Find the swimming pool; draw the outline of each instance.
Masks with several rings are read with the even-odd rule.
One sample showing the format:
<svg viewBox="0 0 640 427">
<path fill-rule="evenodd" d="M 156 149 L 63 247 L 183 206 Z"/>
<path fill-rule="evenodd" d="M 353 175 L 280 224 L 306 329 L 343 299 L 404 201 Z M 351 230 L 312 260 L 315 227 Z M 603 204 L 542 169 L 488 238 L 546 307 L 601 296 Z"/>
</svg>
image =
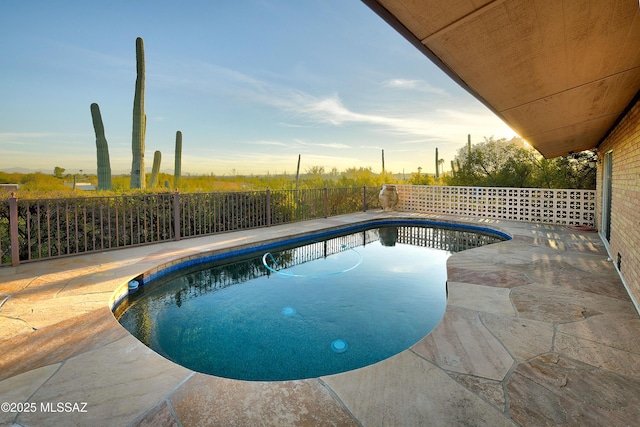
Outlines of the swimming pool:
<svg viewBox="0 0 640 427">
<path fill-rule="evenodd" d="M 443 315 L 446 305 L 446 260 L 452 252 L 504 240 L 504 236 L 474 230 L 402 225 L 386 226 L 343 231 L 270 245 L 238 254 L 238 259 L 225 257 L 165 274 L 151 281 L 124 301 L 117 311 L 120 322 L 136 337 L 160 354 L 195 371 L 236 379 L 269 381 L 309 378 L 342 372 L 375 363 L 405 350 L 430 332 Z"/>
</svg>

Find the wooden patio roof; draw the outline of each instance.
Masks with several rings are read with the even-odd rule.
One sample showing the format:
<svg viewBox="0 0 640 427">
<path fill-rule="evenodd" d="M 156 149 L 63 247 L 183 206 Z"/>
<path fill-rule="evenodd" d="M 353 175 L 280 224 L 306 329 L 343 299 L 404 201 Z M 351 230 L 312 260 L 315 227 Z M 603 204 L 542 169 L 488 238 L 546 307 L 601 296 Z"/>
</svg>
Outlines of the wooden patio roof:
<svg viewBox="0 0 640 427">
<path fill-rule="evenodd" d="M 558 1 L 536 0 L 361 0 L 464 88 L 486 105 L 545 157 L 550 158 L 597 147 L 637 98 L 640 90 L 640 8 L 638 0 L 570 0 Z"/>
</svg>

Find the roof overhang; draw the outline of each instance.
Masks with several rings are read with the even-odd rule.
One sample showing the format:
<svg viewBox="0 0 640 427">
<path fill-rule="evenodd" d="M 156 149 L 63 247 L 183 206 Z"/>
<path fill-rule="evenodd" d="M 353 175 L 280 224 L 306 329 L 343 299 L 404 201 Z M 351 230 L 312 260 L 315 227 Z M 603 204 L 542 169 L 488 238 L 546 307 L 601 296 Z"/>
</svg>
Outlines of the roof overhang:
<svg viewBox="0 0 640 427">
<path fill-rule="evenodd" d="M 547 158 L 595 148 L 619 120 L 631 103 L 636 101 L 640 90 L 640 9 L 638 0 L 579 0 L 565 1 L 521 0 L 361 0 L 366 4 L 459 84 L 505 121 L 509 126 Z"/>
</svg>

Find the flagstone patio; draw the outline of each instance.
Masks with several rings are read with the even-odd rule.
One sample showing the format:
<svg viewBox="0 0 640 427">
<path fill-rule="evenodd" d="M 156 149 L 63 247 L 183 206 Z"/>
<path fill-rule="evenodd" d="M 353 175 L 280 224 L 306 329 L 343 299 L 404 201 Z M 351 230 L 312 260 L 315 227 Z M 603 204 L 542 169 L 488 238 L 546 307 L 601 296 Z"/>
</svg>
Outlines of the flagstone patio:
<svg viewBox="0 0 640 427">
<path fill-rule="evenodd" d="M 199 426 L 203 425 L 274 426 L 445 426 L 636 425 L 640 416 L 640 319 L 598 235 L 552 225 L 376 211 L 66 258 L 0 268 L 0 424 L 20 426 Z M 448 307 L 442 320 L 429 335 L 409 349 L 389 359 L 361 369 L 315 379 L 280 382 L 256 382 L 238 381 L 197 373 L 166 360 L 132 337 L 115 319 L 110 309 L 114 299 L 131 278 L 171 261 L 216 250 L 223 250 L 373 219 L 404 217 L 462 222 L 500 229 L 513 236 L 512 240 L 454 254 L 448 261 Z"/>
</svg>

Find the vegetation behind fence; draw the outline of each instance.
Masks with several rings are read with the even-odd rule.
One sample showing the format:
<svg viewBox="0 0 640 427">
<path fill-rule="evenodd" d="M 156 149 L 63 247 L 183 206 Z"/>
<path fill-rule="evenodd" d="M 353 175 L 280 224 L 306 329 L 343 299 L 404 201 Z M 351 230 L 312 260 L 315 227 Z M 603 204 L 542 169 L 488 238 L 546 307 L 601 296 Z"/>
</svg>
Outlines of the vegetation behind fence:
<svg viewBox="0 0 640 427">
<path fill-rule="evenodd" d="M 28 200 L 14 198 L 0 201 L 0 266 L 45 259 L 188 238 L 344 214 L 379 207 L 378 197 L 379 187 L 361 187 L 210 193 L 172 193 L 117 196 Z"/>
<path fill-rule="evenodd" d="M 337 187 L 291 190 L 201 193 L 159 193 L 119 196 L 25 200 L 16 199 L 0 200 L 0 266 L 15 265 L 19 263 L 227 232 L 339 215 L 380 207 L 378 196 L 380 188 L 376 186 Z M 559 190 L 549 189 L 396 185 L 399 196 L 398 210 L 558 224 L 594 225 L 595 203 L 595 190 Z"/>
</svg>

